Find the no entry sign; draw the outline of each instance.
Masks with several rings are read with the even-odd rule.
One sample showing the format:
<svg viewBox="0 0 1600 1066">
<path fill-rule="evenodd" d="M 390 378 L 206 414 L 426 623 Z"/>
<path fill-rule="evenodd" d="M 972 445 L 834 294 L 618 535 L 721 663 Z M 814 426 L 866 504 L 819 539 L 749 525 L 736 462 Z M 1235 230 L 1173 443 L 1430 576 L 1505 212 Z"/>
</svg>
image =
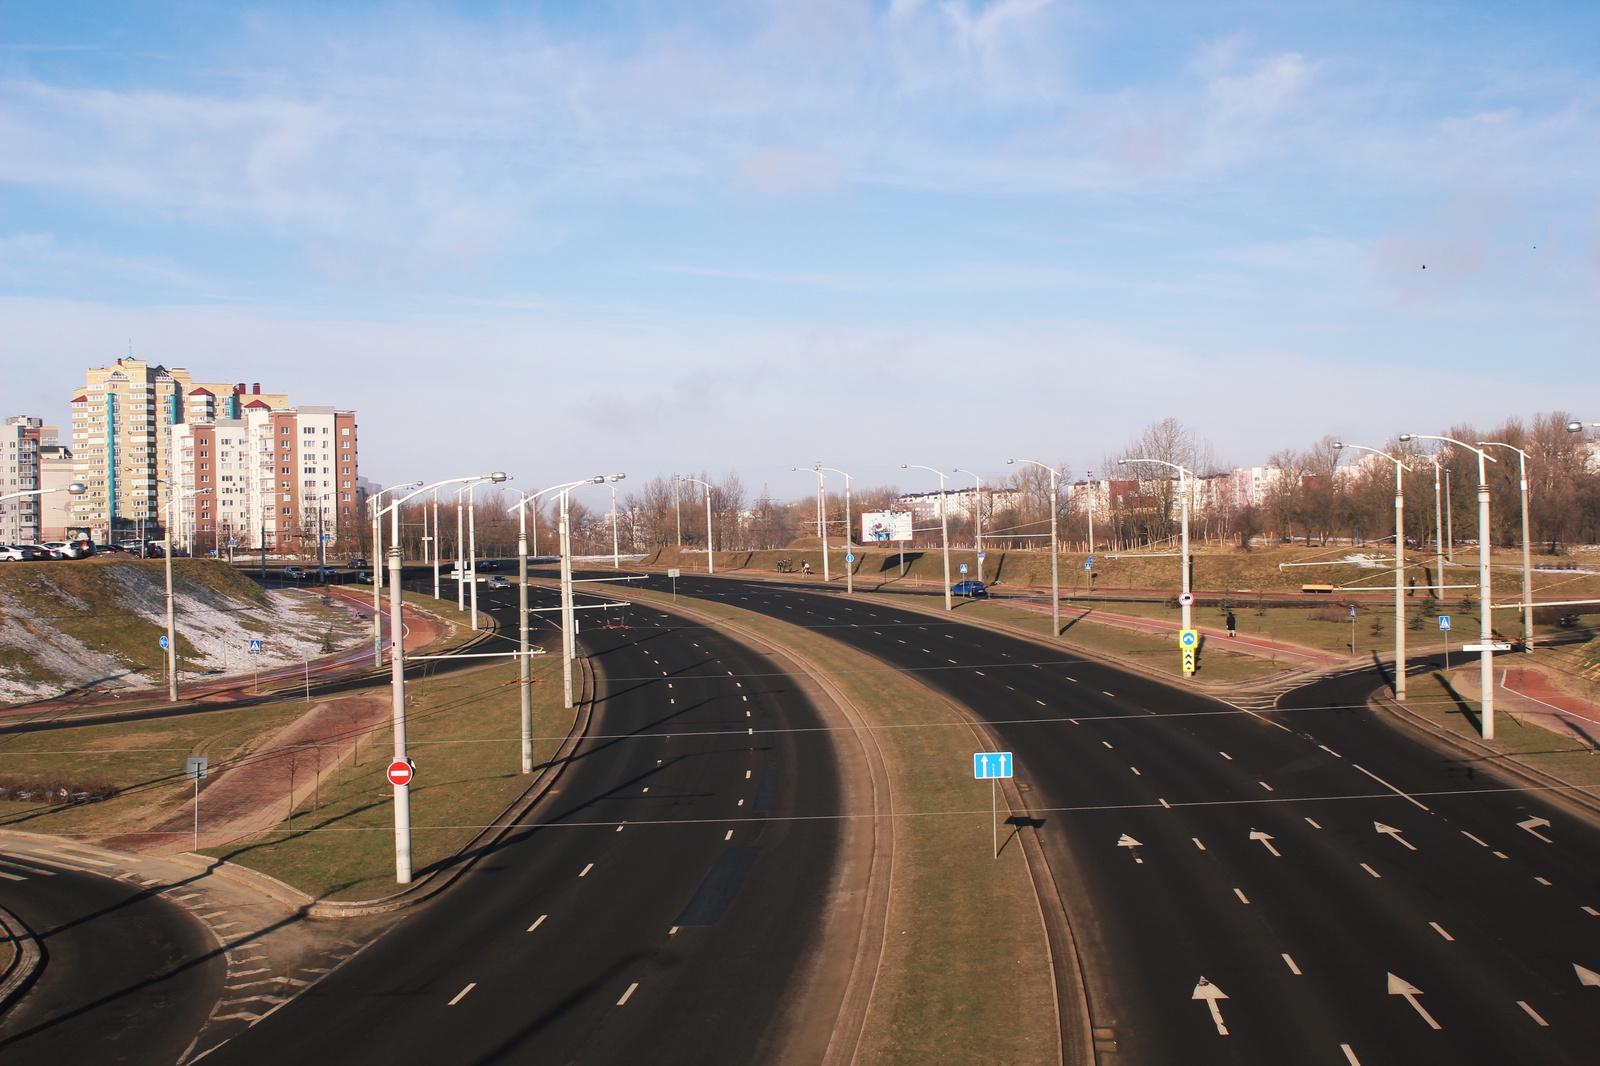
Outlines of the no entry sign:
<svg viewBox="0 0 1600 1066">
<path fill-rule="evenodd" d="M 388 780 L 395 785 L 410 785 L 414 775 L 414 769 L 408 762 L 401 760 L 395 760 L 388 765 L 387 772 Z"/>
</svg>

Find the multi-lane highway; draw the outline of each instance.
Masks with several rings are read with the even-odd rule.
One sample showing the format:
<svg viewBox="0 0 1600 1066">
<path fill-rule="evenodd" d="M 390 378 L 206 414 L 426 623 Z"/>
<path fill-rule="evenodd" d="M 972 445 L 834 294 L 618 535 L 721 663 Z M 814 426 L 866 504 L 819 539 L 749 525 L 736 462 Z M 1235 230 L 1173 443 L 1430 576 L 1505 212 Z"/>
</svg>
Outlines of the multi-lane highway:
<svg viewBox="0 0 1600 1066">
<path fill-rule="evenodd" d="M 658 611 L 633 609 L 626 628 L 601 628 L 598 615 L 584 611 L 583 643 L 600 671 L 600 690 L 591 732 L 552 794 L 509 839 L 457 883 L 305 994 L 209 1056 L 216 1063 L 574 1062 L 735 1063 L 782 1060 L 788 1053 L 818 1059 L 831 1031 L 831 1016 L 811 997 L 842 994 L 843 986 L 816 951 L 837 868 L 839 786 L 827 735 L 795 680 L 732 640 Z M 514 594 L 495 593 L 480 600 L 514 626 Z"/>
<path fill-rule="evenodd" d="M 1155 1063 L 1590 1063 L 1600 1043 L 1600 832 L 1565 809 L 1414 739 L 1364 709 L 1375 675 L 1337 677 L 1291 694 L 1281 711 L 1260 715 L 1030 641 L 892 605 L 780 584 L 682 577 L 677 594 L 710 597 L 817 630 L 914 675 L 987 719 L 1015 759 L 1085 959 L 1093 1021 L 1106 1062 Z"/>
</svg>

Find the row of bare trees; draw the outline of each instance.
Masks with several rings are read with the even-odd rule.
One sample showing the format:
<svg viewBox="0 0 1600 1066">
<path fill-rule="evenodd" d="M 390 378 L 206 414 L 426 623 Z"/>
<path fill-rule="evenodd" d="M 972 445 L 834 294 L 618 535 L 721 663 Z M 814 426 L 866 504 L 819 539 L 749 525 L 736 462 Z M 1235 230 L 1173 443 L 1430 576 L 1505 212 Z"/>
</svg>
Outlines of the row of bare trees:
<svg viewBox="0 0 1600 1066">
<path fill-rule="evenodd" d="M 1057 529 L 1065 545 L 1085 548 L 1092 516 L 1097 546 L 1117 548 L 1164 542 L 1176 537 L 1181 499 L 1174 464 L 1193 473 L 1191 535 L 1197 541 L 1249 546 L 1266 540 L 1314 543 L 1376 541 L 1393 537 L 1394 463 L 1364 452 L 1335 449 L 1333 437 L 1273 453 L 1264 469 L 1232 470 L 1196 430 L 1170 418 L 1151 423 L 1090 471 L 1057 466 Z M 779 549 L 817 534 L 817 499 L 776 500 L 766 488 L 752 495 L 736 472 L 714 478 L 706 471 L 681 477 L 661 475 L 610 496 L 607 486 L 573 492 L 569 515 L 576 554 L 636 554 L 674 545 L 705 549 L 707 484 L 715 546 L 720 551 Z M 1531 542 L 1540 550 L 1557 554 L 1571 543 L 1600 543 L 1600 465 L 1592 439 L 1568 431 L 1565 412 L 1551 412 L 1524 422 L 1514 417 L 1487 429 L 1457 424 L 1438 434 L 1469 443 L 1495 441 L 1527 452 Z M 1435 479 L 1448 532 L 1458 542 L 1477 538 L 1478 458 L 1472 450 L 1444 442 L 1393 439 L 1380 446 L 1405 462 L 1406 538 L 1417 545 L 1431 544 L 1435 537 Z M 950 531 L 953 544 L 975 544 L 974 509 L 981 519 L 985 545 L 994 549 L 1040 547 L 1050 530 L 1051 470 L 1020 463 L 1003 478 L 951 509 Z M 1508 448 L 1493 448 L 1488 471 L 1494 543 L 1520 543 L 1520 456 Z M 514 494 L 492 488 L 478 493 L 473 503 L 479 555 L 514 555 L 518 532 Z M 402 518 L 402 544 L 410 558 L 425 555 L 424 537 L 436 537 L 444 559 L 458 553 L 455 498 L 438 503 L 436 530 L 433 503 L 409 505 Z M 527 509 L 531 541 L 538 554 L 552 554 L 556 547 L 555 501 L 543 500 Z M 861 511 L 896 510 L 900 489 L 886 484 L 852 492 L 850 537 Z M 837 491 L 828 492 L 826 518 L 829 543 L 842 544 L 846 536 L 845 501 Z M 939 543 L 935 524 L 917 531 L 919 547 Z"/>
</svg>

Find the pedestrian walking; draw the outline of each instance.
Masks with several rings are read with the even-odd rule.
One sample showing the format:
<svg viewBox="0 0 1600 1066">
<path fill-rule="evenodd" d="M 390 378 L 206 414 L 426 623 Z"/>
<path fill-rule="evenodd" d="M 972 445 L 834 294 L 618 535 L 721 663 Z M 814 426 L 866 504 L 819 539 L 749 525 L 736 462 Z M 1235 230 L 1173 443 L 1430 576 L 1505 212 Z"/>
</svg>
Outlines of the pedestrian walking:
<svg viewBox="0 0 1600 1066">
<path fill-rule="evenodd" d="M 1236 638 L 1236 618 L 1233 611 L 1229 609 L 1227 614 L 1225 623 L 1227 628 L 1229 638 Z"/>
</svg>

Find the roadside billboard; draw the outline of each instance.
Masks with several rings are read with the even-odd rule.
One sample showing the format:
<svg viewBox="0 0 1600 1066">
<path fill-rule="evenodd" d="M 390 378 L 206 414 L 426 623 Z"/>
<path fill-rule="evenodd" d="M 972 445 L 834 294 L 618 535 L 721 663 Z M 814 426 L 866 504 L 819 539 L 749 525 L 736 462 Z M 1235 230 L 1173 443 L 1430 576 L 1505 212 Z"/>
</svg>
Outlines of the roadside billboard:
<svg viewBox="0 0 1600 1066">
<path fill-rule="evenodd" d="M 888 542 L 910 542 L 913 538 L 912 514 L 908 512 L 864 512 L 860 514 L 861 524 L 861 543 Z"/>
</svg>

